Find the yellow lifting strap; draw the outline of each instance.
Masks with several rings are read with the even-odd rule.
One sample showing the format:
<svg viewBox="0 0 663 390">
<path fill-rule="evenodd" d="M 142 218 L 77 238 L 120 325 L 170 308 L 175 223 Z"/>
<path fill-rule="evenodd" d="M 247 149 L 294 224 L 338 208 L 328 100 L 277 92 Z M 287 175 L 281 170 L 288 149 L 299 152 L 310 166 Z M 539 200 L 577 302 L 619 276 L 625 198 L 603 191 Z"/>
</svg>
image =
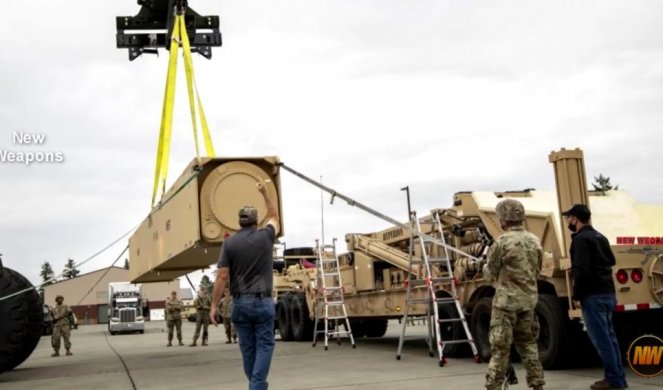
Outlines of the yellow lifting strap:
<svg viewBox="0 0 663 390">
<path fill-rule="evenodd" d="M 178 60 L 177 56 L 180 45 L 182 46 L 183 56 L 187 86 L 196 153 L 196 159 L 200 159 L 196 112 L 196 102 L 199 108 L 201 129 L 207 155 L 214 156 L 215 154 L 207 122 L 200 97 L 195 82 L 189 38 L 186 31 L 184 15 L 176 15 L 171 37 L 169 60 L 158 145 L 152 200 L 152 205 L 154 207 L 160 180 L 162 185 L 162 194 L 165 193 L 166 180 L 167 176 L 171 138 L 172 123 Z"/>
</svg>

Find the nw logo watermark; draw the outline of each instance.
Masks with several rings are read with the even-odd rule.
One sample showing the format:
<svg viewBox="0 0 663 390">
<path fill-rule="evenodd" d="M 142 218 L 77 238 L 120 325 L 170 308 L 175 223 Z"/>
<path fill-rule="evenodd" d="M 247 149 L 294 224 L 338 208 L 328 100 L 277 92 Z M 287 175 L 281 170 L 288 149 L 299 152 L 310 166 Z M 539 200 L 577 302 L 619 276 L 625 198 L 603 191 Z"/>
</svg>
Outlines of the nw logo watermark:
<svg viewBox="0 0 663 390">
<path fill-rule="evenodd" d="M 655 377 L 663 373 L 663 340 L 658 337 L 651 335 L 644 335 L 632 342 L 629 348 L 627 356 L 629 365 L 635 374 L 647 378 Z"/>
</svg>

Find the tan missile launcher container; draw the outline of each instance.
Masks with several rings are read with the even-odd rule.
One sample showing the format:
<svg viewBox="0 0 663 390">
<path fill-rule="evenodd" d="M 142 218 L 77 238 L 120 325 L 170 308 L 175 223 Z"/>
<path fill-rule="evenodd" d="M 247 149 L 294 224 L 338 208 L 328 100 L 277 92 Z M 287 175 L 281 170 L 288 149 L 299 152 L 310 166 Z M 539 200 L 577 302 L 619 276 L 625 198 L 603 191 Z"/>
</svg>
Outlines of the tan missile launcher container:
<svg viewBox="0 0 663 390">
<path fill-rule="evenodd" d="M 132 236 L 129 241 L 130 259 L 130 275 L 133 283 L 167 281 L 196 270 L 204 269 L 218 260 L 221 246 L 225 238 L 239 230 L 238 211 L 244 204 L 256 207 L 259 217 L 258 226 L 262 224 L 266 215 L 264 200 L 255 187 L 261 178 L 265 183 L 279 215 L 281 215 L 281 194 L 278 157 L 259 157 L 255 158 L 202 158 L 200 167 L 197 160 L 192 161 Z M 277 235 L 283 235 L 283 218 L 279 218 L 280 224 Z"/>
<path fill-rule="evenodd" d="M 625 347 L 638 336 L 647 333 L 663 336 L 663 254 L 663 206 L 639 204 L 624 191 L 588 192 L 582 151 L 561 149 L 548 155 L 554 170 L 556 191 L 462 192 L 454 194 L 452 207 L 431 210 L 431 214 L 420 218 L 421 232 L 441 238 L 434 216 L 439 216 L 444 241 L 461 252 L 449 251 L 458 298 L 461 302 L 482 361 L 490 358 L 489 329 L 494 287 L 483 279 L 482 267 L 487 251 L 494 240 L 503 233 L 495 209 L 497 203 L 506 198 L 516 198 L 525 206 L 525 227 L 540 238 L 544 251 L 543 269 L 538 283 L 539 295 L 536 310 L 540 325 L 539 350 L 544 368 L 552 368 L 567 364 L 572 356 L 585 356 L 593 351 L 580 321 L 581 313 L 571 302 L 572 288 L 568 250 L 571 238 L 561 213 L 576 203 L 588 203 L 592 213 L 592 224 L 609 239 L 616 258 L 613 274 L 618 302 L 614 315 L 620 342 Z M 409 257 L 410 231 L 402 226 L 392 226 L 378 232 L 346 235 L 347 252 L 339 255 L 347 310 L 355 337 L 379 337 L 385 333 L 388 319 L 403 317 Z M 304 268 L 292 260 L 282 272 L 275 273 L 275 292 L 277 297 L 279 330 L 288 339 L 311 339 L 301 329 L 309 329 L 315 301 L 316 268 Z M 441 339 L 446 340 L 464 339 L 462 325 L 458 322 L 440 324 Z M 466 344 L 445 345 L 444 355 L 458 356 L 469 350 Z M 440 319 L 458 316 L 450 304 L 438 304 Z M 435 285 L 438 297 L 451 296 L 449 285 Z M 413 288 L 414 298 L 424 298 L 427 290 Z M 414 306 L 414 314 L 425 315 L 426 305 Z M 441 258 L 447 254 L 431 252 L 431 256 Z"/>
</svg>

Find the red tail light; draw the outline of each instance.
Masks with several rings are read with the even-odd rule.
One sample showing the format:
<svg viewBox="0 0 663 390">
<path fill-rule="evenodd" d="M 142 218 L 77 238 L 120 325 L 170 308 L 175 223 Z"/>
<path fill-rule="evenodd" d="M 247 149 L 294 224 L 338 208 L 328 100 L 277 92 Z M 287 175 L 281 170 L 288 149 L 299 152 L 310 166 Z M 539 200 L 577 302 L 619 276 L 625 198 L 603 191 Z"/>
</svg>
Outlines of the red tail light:
<svg viewBox="0 0 663 390">
<path fill-rule="evenodd" d="M 631 273 L 631 278 L 635 283 L 639 283 L 642 281 L 643 277 L 642 273 L 640 269 L 633 269 Z"/>
<path fill-rule="evenodd" d="M 627 272 L 623 270 L 619 270 L 616 274 L 617 281 L 621 284 L 625 284 L 628 280 L 628 276 Z"/>
</svg>

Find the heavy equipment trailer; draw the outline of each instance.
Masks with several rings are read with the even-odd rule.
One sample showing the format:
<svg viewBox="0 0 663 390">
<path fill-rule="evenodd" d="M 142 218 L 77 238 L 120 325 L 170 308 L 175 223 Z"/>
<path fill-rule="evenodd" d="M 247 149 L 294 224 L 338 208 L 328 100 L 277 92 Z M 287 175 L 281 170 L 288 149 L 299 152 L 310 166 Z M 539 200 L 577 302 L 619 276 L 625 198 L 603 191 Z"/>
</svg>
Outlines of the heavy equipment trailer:
<svg viewBox="0 0 663 390">
<path fill-rule="evenodd" d="M 435 214 L 441 223 L 445 241 L 455 249 L 450 251 L 458 297 L 461 301 L 482 360 L 487 361 L 490 355 L 488 336 L 490 316 L 494 287 L 483 279 L 481 263 L 492 241 L 502 233 L 495 209 L 496 203 L 505 198 L 516 198 L 524 204 L 526 212 L 525 227 L 540 238 L 545 253 L 543 268 L 539 281 L 539 299 L 536 309 L 541 327 L 539 342 L 541 359 L 545 368 L 565 366 L 574 351 L 588 345 L 588 339 L 582 330 L 581 313 L 571 302 L 570 260 L 568 256 L 570 237 L 560 213 L 575 203 L 590 204 L 593 223 L 610 241 L 617 260 L 613 273 L 618 301 L 615 311 L 615 321 L 622 346 L 626 345 L 644 333 L 662 334 L 663 308 L 663 206 L 638 204 L 625 191 L 587 192 L 582 150 L 562 150 L 550 154 L 549 158 L 555 169 L 557 191 L 463 192 L 455 193 L 452 207 L 431 210 L 431 214 L 419 219 L 422 232 L 436 236 Z M 401 318 L 404 310 L 411 230 L 408 224 L 382 218 L 396 225 L 371 234 L 349 234 L 345 236 L 348 252 L 339 255 L 347 309 L 355 336 L 381 337 L 385 332 L 388 319 Z M 314 263 L 313 250 L 298 249 L 299 253 L 287 253 L 295 258 L 274 276 L 279 328 L 285 340 L 310 340 L 316 287 L 316 269 L 303 266 L 297 254 Z M 462 338 L 462 324 L 456 322 L 441 325 L 441 340 L 452 340 Z M 445 355 L 463 355 L 465 344 L 445 345 Z M 379 217 L 383 216 L 326 187 L 319 185 L 325 190 Z M 457 315 L 450 304 L 438 305 L 441 319 Z M 436 285 L 438 296 L 449 296 L 449 285 Z M 423 304 L 415 307 L 415 314 L 425 315 L 427 307 Z M 426 289 L 412 289 L 418 297 L 425 297 Z"/>
</svg>

